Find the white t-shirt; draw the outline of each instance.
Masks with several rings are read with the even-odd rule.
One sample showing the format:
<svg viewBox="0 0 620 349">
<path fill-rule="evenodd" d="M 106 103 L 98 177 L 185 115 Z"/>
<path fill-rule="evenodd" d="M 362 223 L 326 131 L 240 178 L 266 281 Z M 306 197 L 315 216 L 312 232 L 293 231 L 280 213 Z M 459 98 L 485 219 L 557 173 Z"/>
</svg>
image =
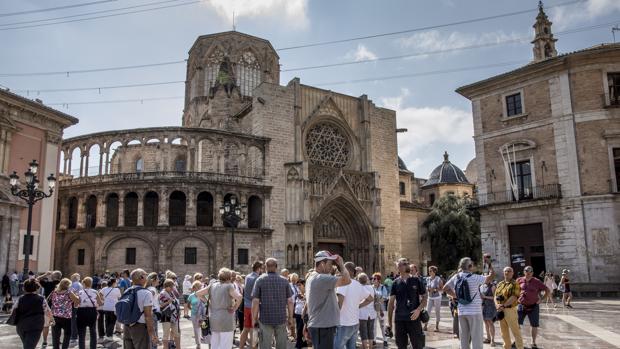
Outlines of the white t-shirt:
<svg viewBox="0 0 620 349">
<path fill-rule="evenodd" d="M 152 294 L 153 301 L 152 310 L 155 311 L 160 311 L 160 307 L 159 300 L 158 298 L 159 294 L 157 290 L 154 286 L 152 286 L 148 287 L 148 289 Z"/>
<path fill-rule="evenodd" d="M 139 308 L 141 312 L 143 312 L 145 306 L 153 306 L 153 296 L 151 292 L 147 289 L 140 289 L 137 293 L 137 300 L 138 308 Z M 142 314 L 138 321 L 138 323 L 146 323 L 145 320 L 144 314 Z"/>
<path fill-rule="evenodd" d="M 78 294 L 80 299 L 80 302 L 79 307 L 82 308 L 96 308 L 97 306 L 97 293 L 95 290 L 88 288 L 89 289 L 84 289 L 80 290 Z"/>
<path fill-rule="evenodd" d="M 475 274 L 471 274 L 467 279 L 470 295 L 473 298 L 471 303 L 466 305 L 458 303 L 458 311 L 459 315 L 475 315 L 482 314 L 482 301 L 480 295 L 479 289 L 480 285 L 484 284 L 486 277 L 482 275 Z M 446 284 L 446 286 L 452 289 L 456 288 L 457 277 L 466 277 L 469 273 L 458 272 L 458 274 L 453 276 Z"/>
<path fill-rule="evenodd" d="M 104 303 L 100 310 L 107 311 L 115 311 L 115 305 L 118 301 L 121 296 L 120 289 L 116 287 L 112 288 L 113 287 L 106 287 L 101 290 L 101 293 L 104 298 Z"/>
<path fill-rule="evenodd" d="M 377 315 L 377 313 L 375 309 L 375 302 L 372 302 L 361 308 L 359 308 L 359 320 L 361 320 L 376 319 Z M 372 285 L 364 285 L 363 287 L 369 291 L 374 297 L 375 295 L 375 291 Z"/>
<path fill-rule="evenodd" d="M 359 304 L 370 295 L 374 295 L 374 291 L 363 286 L 356 280 L 352 280 L 349 285 L 338 287 L 336 293 L 345 297 L 340 311 L 340 326 L 353 326 L 359 324 Z"/>
<path fill-rule="evenodd" d="M 187 295 L 191 294 L 192 290 L 192 283 L 189 279 L 185 279 L 183 283 L 183 295 Z"/>
</svg>

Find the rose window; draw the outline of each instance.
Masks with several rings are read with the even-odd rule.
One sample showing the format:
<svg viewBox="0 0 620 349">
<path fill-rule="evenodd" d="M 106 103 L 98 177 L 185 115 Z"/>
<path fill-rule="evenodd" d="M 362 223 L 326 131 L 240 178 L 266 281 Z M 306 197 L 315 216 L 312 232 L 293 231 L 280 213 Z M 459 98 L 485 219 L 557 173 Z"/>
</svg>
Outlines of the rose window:
<svg viewBox="0 0 620 349">
<path fill-rule="evenodd" d="M 351 152 L 349 140 L 337 127 L 327 124 L 320 124 L 311 128 L 307 134 L 306 143 L 307 156 L 312 164 L 321 166 L 341 168 L 345 166 L 349 161 Z"/>
</svg>

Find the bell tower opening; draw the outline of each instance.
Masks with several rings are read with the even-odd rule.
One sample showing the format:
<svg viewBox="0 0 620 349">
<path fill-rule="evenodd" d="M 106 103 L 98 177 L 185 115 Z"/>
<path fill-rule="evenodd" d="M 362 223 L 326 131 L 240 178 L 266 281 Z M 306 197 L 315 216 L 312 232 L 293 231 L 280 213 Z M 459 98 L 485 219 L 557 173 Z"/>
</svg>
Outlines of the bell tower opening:
<svg viewBox="0 0 620 349">
<path fill-rule="evenodd" d="M 550 22 L 544 10 L 544 6 L 541 0 L 538 6 L 539 10 L 535 24 L 532 26 L 535 30 L 535 35 L 534 40 L 530 43 L 534 44 L 533 51 L 534 60 L 535 62 L 558 56 L 555 46 L 556 39 L 555 39 L 551 30 L 552 22 Z"/>
</svg>

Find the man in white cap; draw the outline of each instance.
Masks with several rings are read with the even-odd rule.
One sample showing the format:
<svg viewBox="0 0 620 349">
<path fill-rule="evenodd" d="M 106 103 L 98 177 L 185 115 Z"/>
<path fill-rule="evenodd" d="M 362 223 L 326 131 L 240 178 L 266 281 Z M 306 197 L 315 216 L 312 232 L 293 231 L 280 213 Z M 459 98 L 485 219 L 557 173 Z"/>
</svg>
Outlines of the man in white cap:
<svg viewBox="0 0 620 349">
<path fill-rule="evenodd" d="M 308 277 L 306 283 L 306 297 L 307 301 L 306 308 L 308 319 L 306 325 L 310 333 L 313 344 L 313 348 L 320 349 L 333 349 L 336 327 L 339 326 L 340 312 L 336 292 L 336 288 L 350 284 L 351 280 L 350 274 L 344 266 L 342 257 L 333 254 L 328 251 L 319 251 L 314 257 L 315 265 L 314 271 Z M 335 265 L 341 274 L 339 276 L 333 275 L 334 269 Z"/>
</svg>

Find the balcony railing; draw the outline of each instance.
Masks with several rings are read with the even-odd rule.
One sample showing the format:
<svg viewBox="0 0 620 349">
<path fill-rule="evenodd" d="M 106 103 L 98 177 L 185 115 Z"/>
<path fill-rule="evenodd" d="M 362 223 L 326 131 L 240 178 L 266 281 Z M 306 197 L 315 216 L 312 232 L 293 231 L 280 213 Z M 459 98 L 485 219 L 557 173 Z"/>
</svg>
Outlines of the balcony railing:
<svg viewBox="0 0 620 349">
<path fill-rule="evenodd" d="M 186 180 L 200 180 L 221 183 L 230 183 L 252 185 L 258 185 L 263 184 L 263 178 L 259 177 L 255 177 L 239 176 L 221 173 L 203 172 L 169 171 L 161 171 L 157 172 L 123 173 L 82 177 L 64 177 L 59 180 L 60 187 L 66 187 L 79 185 L 98 184 L 120 182 L 131 182 L 147 180 L 175 179 Z"/>
<path fill-rule="evenodd" d="M 606 95 L 602 95 L 603 102 L 606 107 L 620 107 L 620 86 L 616 86 L 612 85 L 613 86 L 609 86 L 609 92 L 607 96 Z"/>
<path fill-rule="evenodd" d="M 537 200 L 550 199 L 557 199 L 562 197 L 560 184 L 548 184 L 541 186 L 527 188 L 520 190 L 516 193 L 511 190 L 487 193 L 486 195 L 478 195 L 470 201 L 470 206 L 485 206 L 498 204 L 515 203 L 529 202 Z"/>
</svg>

